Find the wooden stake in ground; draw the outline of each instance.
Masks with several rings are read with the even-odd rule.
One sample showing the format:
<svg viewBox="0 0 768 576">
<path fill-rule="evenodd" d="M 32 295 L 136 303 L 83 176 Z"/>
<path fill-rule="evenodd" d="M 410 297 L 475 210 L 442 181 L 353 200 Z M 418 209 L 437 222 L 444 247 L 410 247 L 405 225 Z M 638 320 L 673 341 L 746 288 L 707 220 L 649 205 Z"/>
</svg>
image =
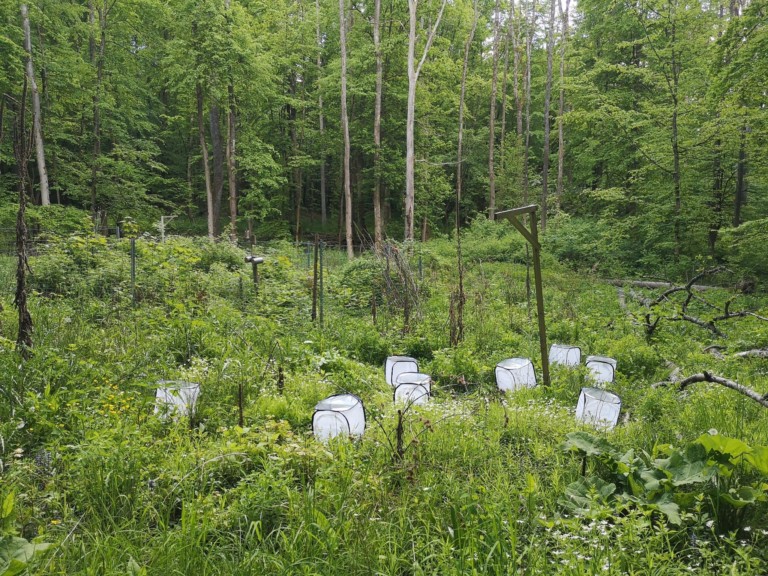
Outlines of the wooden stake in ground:
<svg viewBox="0 0 768 576">
<path fill-rule="evenodd" d="M 543 295 L 543 287 L 540 258 L 540 252 L 541 246 L 538 239 L 536 204 L 523 207 L 497 212 L 496 216 L 507 218 L 522 235 L 531 246 L 533 255 L 534 273 L 534 278 L 536 293 L 542 373 L 543 382 L 545 386 L 550 385 L 548 352 L 546 330 Z M 516 218 L 526 214 L 530 215 L 530 230 Z"/>
</svg>

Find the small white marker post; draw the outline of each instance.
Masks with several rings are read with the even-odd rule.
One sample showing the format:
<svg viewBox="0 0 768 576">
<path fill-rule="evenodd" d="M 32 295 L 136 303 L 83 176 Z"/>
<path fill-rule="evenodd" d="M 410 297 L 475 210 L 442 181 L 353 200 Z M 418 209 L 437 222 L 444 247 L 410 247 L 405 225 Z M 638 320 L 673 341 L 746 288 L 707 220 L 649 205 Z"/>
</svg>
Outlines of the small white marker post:
<svg viewBox="0 0 768 576">
<path fill-rule="evenodd" d="M 161 242 L 164 243 L 165 241 L 165 225 L 177 216 L 175 215 L 168 216 L 161 216 L 160 223 Z"/>
</svg>

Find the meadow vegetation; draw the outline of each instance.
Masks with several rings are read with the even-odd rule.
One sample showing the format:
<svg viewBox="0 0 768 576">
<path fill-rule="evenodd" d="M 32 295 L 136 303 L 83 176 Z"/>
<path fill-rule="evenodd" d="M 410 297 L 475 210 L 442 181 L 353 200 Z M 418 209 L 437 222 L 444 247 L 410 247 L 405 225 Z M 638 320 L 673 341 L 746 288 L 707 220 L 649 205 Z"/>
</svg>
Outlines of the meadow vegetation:
<svg viewBox="0 0 768 576">
<path fill-rule="evenodd" d="M 325 253 L 323 324 L 311 321 L 312 272 L 305 251 L 286 242 L 255 247 L 264 257 L 257 294 L 242 250 L 228 243 L 172 237 L 164 243 L 138 238 L 135 296 L 130 283 L 129 242 L 84 234 L 51 239 L 30 259 L 35 350 L 26 362 L 14 350 L 17 318 L 12 303 L 14 262 L 2 261 L 3 292 L 0 333 L 0 573 L 132 575 L 251 574 L 396 575 L 449 574 L 765 574 L 768 570 L 768 419 L 762 405 L 721 386 L 701 382 L 681 393 L 673 387 L 651 387 L 677 369 L 684 375 L 707 370 L 768 393 L 768 359 L 734 357 L 734 351 L 768 346 L 768 324 L 753 316 L 728 320 L 725 339 L 689 322 L 662 322 L 651 338 L 619 303 L 615 287 L 556 262 L 568 248 L 566 236 L 553 236 L 545 258 L 544 291 L 550 341 L 581 346 L 585 354 L 605 354 L 619 360 L 614 390 L 623 399 L 622 422 L 610 433 L 577 423 L 573 410 L 587 370 L 553 367 L 552 384 L 503 396 L 494 388 L 493 365 L 511 356 L 529 356 L 540 371 L 535 305 L 527 302 L 525 245 L 509 228 L 480 221 L 465 233 L 466 338 L 456 348 L 449 345 L 449 292 L 455 288 L 455 247 L 449 238 L 395 250 L 408 255 L 419 298 L 407 323 L 394 295 L 399 285 L 384 256 L 365 254 L 350 262 L 330 250 Z M 360 395 L 367 410 L 367 429 L 361 440 L 314 441 L 311 432 L 312 407 L 323 397 L 344 391 Z M 434 380 L 431 403 L 403 410 L 403 448 L 396 450 L 398 413 L 381 367 L 389 354 L 413 355 Z M 158 380 L 200 382 L 202 392 L 193 418 L 164 419 L 153 410 Z M 707 292 L 708 299 L 765 313 L 767 297 L 720 288 Z M 703 349 L 718 344 L 719 358 Z"/>
</svg>

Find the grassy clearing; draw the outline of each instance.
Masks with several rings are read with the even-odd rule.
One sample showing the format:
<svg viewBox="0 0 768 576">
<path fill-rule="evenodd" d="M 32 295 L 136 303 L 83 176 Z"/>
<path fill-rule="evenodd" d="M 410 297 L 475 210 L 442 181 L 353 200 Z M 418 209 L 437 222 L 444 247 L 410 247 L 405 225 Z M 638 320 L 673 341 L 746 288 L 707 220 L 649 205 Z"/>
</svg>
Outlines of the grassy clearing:
<svg viewBox="0 0 768 576">
<path fill-rule="evenodd" d="M 768 420 L 761 406 L 726 389 L 700 383 L 683 394 L 649 385 L 669 377 L 671 361 L 685 374 L 707 369 L 766 392 L 766 360 L 735 360 L 729 352 L 768 343 L 768 326 L 751 317 L 730 322 L 724 361 L 702 351 L 713 335 L 689 323 L 663 323 L 651 342 L 618 306 L 615 288 L 546 263 L 545 291 L 550 341 L 580 345 L 585 353 L 611 355 L 619 362 L 614 391 L 622 397 L 626 421 L 607 434 L 577 424 L 573 412 L 586 370 L 553 369 L 552 385 L 501 397 L 492 380 L 494 363 L 512 356 L 528 356 L 539 366 L 535 313 L 525 300 L 525 250 L 512 234 L 479 230 L 467 236 L 466 340 L 454 349 L 448 346 L 448 294 L 453 287 L 453 249 L 448 241 L 433 241 L 410 259 L 422 298 L 405 331 L 402 309 L 389 305 L 381 276 L 387 262 L 366 256 L 348 265 L 336 255 L 327 257 L 324 326 L 310 322 L 312 277 L 303 251 L 286 244 L 266 248 L 258 296 L 239 249 L 177 238 L 162 245 L 140 242 L 135 307 L 131 297 L 127 242 L 108 247 L 99 239 L 68 239 L 33 259 L 35 354 L 23 365 L 13 350 L 15 320 L 8 283 L 1 319 L 0 497 L 3 507 L 1 550 L 11 535 L 55 545 L 28 562 L 31 574 L 615 574 L 764 574 L 768 569 L 764 455 L 768 454 Z M 389 354 L 411 354 L 434 379 L 432 403 L 404 414 L 404 456 L 396 457 L 397 412 L 381 366 Z M 319 444 L 310 436 L 312 409 L 318 400 L 343 390 L 361 396 L 368 412 L 368 428 L 362 440 Z M 155 385 L 161 379 L 200 382 L 202 391 L 194 420 L 164 421 L 153 412 Z M 702 449 L 701 436 L 743 440 L 757 465 L 731 445 Z M 585 442 L 609 441 L 590 452 L 564 449 L 578 431 L 588 432 Z M 245 426 L 238 426 L 241 388 Z M 375 324 L 370 302 L 377 300 Z"/>
</svg>

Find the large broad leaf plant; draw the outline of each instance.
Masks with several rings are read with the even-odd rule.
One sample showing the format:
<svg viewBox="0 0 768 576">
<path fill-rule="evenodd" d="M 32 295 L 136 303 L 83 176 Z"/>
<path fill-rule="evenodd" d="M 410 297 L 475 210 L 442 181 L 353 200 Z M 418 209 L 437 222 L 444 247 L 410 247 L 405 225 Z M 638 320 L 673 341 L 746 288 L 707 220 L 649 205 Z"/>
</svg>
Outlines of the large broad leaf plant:
<svg viewBox="0 0 768 576">
<path fill-rule="evenodd" d="M 585 463 L 592 458 L 594 472 L 568 485 L 560 503 L 566 511 L 578 516 L 593 518 L 624 514 L 630 509 L 639 509 L 647 515 L 650 521 L 664 521 L 678 527 L 693 523 L 709 523 L 722 533 L 739 528 L 747 506 L 768 501 L 768 446 L 751 447 L 743 441 L 715 434 L 705 434 L 684 447 L 678 448 L 668 445 L 655 446 L 652 454 L 634 449 L 621 453 L 605 439 L 583 431 L 569 433 L 562 447 L 564 451 L 580 455 Z"/>
</svg>

